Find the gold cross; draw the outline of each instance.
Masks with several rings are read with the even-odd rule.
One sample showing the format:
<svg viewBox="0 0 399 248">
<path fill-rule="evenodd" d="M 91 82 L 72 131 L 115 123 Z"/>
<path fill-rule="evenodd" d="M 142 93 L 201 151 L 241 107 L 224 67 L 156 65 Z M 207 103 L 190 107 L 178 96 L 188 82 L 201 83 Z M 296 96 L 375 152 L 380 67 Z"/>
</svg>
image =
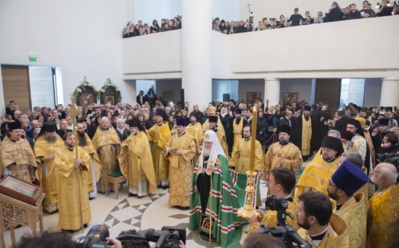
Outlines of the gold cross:
<svg viewBox="0 0 399 248">
<path fill-rule="evenodd" d="M 71 106 L 66 109 L 68 114 L 70 114 L 71 115 L 74 122 L 74 129 L 76 129 L 76 118 L 77 116 L 82 114 L 82 109 L 76 105 L 75 97 L 71 97 Z"/>
</svg>

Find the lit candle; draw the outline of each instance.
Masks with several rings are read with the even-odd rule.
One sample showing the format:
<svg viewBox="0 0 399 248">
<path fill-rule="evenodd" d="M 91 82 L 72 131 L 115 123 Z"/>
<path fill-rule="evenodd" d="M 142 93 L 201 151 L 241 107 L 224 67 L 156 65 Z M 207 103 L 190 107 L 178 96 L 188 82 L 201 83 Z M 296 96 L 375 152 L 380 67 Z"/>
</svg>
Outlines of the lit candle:
<svg viewBox="0 0 399 248">
<path fill-rule="evenodd" d="M 254 106 L 252 114 L 252 131 L 251 144 L 251 148 L 250 165 L 250 170 L 252 173 L 254 169 L 255 155 L 255 143 L 256 139 L 257 121 L 257 111 L 255 106 Z"/>
</svg>

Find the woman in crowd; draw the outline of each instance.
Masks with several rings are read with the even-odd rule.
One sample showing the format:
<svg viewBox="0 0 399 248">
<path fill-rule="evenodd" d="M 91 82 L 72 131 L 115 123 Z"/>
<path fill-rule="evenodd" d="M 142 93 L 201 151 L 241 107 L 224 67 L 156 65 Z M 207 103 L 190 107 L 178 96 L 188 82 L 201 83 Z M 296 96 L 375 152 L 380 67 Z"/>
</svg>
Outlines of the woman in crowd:
<svg viewBox="0 0 399 248">
<path fill-rule="evenodd" d="M 153 20 L 152 25 L 150 28 L 150 33 L 156 33 L 160 32 L 160 28 L 158 24 L 157 20 Z"/>
<path fill-rule="evenodd" d="M 323 23 L 323 13 L 320 11 L 319 10 L 317 17 L 314 18 L 314 23 L 318 24 L 319 23 Z"/>
<path fill-rule="evenodd" d="M 288 26 L 288 24 L 284 15 L 280 15 L 280 19 L 277 25 L 277 28 L 284 28 Z"/>
</svg>

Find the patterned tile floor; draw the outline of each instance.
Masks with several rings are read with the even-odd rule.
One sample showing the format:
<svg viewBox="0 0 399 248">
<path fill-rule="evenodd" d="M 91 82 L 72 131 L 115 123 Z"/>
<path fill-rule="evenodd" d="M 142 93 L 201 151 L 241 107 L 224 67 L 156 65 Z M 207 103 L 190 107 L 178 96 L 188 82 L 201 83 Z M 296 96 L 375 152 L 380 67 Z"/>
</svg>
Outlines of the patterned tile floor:
<svg viewBox="0 0 399 248">
<path fill-rule="evenodd" d="M 159 230 L 164 226 L 170 226 L 178 228 L 186 228 L 187 232 L 187 248 L 205 247 L 193 241 L 190 231 L 188 229 L 189 210 L 183 210 L 168 206 L 168 199 L 169 195 L 168 190 L 158 189 L 149 196 L 138 199 L 137 197 L 128 197 L 127 190 L 127 185 L 124 185 L 123 190 L 119 192 L 119 200 L 115 199 L 115 194 L 111 192 L 108 196 L 99 193 L 96 198 L 90 201 L 92 218 L 84 233 L 78 231 L 72 234 L 74 239 L 86 235 L 89 230 L 95 225 L 100 224 L 106 225 L 109 229 L 111 237 L 117 237 L 121 231 L 133 229 L 140 230 L 145 230 L 151 228 Z M 57 213 L 49 215 L 45 213 L 44 220 L 44 229 L 57 231 L 58 217 Z M 15 230 L 17 242 L 25 234 L 31 234 L 30 228 L 22 227 Z M 265 200 L 267 191 L 266 181 L 261 180 L 261 191 L 262 203 Z M 240 247 L 247 235 L 248 225 L 244 225 L 241 242 L 233 247 Z M 4 238 L 6 243 L 6 247 L 11 247 L 11 241 L 8 229 L 4 234 Z M 304 166 L 308 163 L 304 163 Z"/>
</svg>

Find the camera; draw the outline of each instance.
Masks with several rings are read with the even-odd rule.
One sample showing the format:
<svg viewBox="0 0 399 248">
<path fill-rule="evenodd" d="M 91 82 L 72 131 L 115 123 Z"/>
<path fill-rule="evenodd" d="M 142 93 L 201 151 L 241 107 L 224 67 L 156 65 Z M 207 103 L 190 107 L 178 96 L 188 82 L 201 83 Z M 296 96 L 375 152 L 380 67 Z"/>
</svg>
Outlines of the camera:
<svg viewBox="0 0 399 248">
<path fill-rule="evenodd" d="M 83 248 L 107 248 L 108 246 L 108 242 L 107 244 L 106 238 L 109 237 L 109 232 L 108 228 L 103 225 L 94 225 L 89 231 L 86 236 L 79 237 L 79 238 L 75 240 L 75 243 L 79 244 Z"/>
<path fill-rule="evenodd" d="M 160 230 L 150 229 L 137 232 L 137 234 L 123 234 L 115 238 L 121 241 L 135 240 L 147 242 L 156 242 L 155 248 L 179 248 L 179 241 L 181 240 L 186 243 L 186 229 L 176 229 L 172 227 L 165 226 Z M 90 229 L 86 236 L 80 237 L 74 241 L 79 247 L 86 248 L 105 248 L 110 247 L 106 240 L 107 237 L 109 237 L 109 231 L 107 227 L 103 225 L 96 225 Z"/>
<path fill-rule="evenodd" d="M 179 240 L 182 240 L 185 245 L 186 241 L 186 230 L 184 229 L 176 229 L 172 227 L 165 226 L 160 230 L 149 229 L 147 230 L 140 231 L 137 233 L 148 241 L 156 242 L 155 248 L 178 248 L 179 246 Z"/>
<path fill-rule="evenodd" d="M 287 248 L 293 248 L 297 247 L 304 248 L 310 248 L 312 247 L 309 243 L 302 239 L 294 228 L 285 222 L 287 213 L 286 210 L 288 207 L 288 202 L 286 198 L 282 198 L 271 195 L 267 198 L 265 202 L 266 208 L 270 210 L 277 211 L 278 226 L 274 227 L 268 227 L 262 224 L 258 229 L 258 232 L 260 232 L 279 238 L 283 241 Z"/>
</svg>

